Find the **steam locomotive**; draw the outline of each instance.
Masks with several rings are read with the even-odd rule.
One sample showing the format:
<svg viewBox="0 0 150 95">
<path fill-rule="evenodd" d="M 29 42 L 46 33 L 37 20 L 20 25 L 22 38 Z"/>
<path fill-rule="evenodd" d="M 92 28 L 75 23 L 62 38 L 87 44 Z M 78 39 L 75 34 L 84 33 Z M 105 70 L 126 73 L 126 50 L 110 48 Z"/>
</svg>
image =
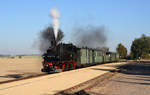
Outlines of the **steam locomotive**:
<svg viewBox="0 0 150 95">
<path fill-rule="evenodd" d="M 53 47 L 49 48 L 45 54 L 43 54 L 43 66 L 42 71 L 45 72 L 60 72 L 64 71 L 78 68 L 87 66 L 94 65 L 102 63 L 111 62 L 117 61 L 119 59 L 119 55 L 116 53 L 106 51 L 97 49 L 81 48 L 79 48 L 72 44 L 59 43 L 56 47 Z"/>
</svg>

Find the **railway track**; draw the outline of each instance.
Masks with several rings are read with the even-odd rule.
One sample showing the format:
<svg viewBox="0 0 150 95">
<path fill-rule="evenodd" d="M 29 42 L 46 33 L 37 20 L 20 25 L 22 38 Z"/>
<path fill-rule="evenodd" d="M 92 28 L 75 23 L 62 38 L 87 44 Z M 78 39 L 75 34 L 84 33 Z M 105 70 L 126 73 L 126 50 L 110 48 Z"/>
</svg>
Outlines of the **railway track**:
<svg viewBox="0 0 150 95">
<path fill-rule="evenodd" d="M 1 86 L 1 84 L 13 82 L 23 80 L 33 78 L 44 76 L 49 74 L 45 73 L 44 74 L 40 74 L 34 75 L 29 76 L 16 79 L 13 79 L 5 81 L 1 81 L 0 84 Z"/>
</svg>

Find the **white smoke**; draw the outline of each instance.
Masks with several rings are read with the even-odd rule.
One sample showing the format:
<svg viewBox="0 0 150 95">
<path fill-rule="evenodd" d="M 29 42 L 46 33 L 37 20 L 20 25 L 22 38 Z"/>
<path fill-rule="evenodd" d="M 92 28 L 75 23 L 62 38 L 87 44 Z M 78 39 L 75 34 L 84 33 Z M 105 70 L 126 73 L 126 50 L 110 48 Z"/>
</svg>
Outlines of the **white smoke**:
<svg viewBox="0 0 150 95">
<path fill-rule="evenodd" d="M 57 8 L 52 8 L 50 12 L 50 16 L 52 17 L 52 23 L 54 30 L 55 38 L 57 38 L 59 27 L 59 20 L 60 14 Z"/>
</svg>

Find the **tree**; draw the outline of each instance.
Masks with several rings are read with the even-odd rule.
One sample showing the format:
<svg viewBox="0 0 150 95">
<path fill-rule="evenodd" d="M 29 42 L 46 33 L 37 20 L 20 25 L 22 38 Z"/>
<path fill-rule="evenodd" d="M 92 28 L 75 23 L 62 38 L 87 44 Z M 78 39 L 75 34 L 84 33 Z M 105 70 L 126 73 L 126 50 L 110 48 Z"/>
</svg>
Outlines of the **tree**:
<svg viewBox="0 0 150 95">
<path fill-rule="evenodd" d="M 131 48 L 131 52 L 132 58 L 136 59 L 140 57 L 144 59 L 146 59 L 150 58 L 149 53 L 150 55 L 150 37 L 147 36 L 143 34 L 140 38 L 136 38 L 132 43 Z"/>
<path fill-rule="evenodd" d="M 117 50 L 116 48 L 118 55 L 119 53 L 119 58 L 126 58 L 127 56 L 127 50 L 125 46 L 120 43 L 119 45 L 118 43 Z"/>
</svg>

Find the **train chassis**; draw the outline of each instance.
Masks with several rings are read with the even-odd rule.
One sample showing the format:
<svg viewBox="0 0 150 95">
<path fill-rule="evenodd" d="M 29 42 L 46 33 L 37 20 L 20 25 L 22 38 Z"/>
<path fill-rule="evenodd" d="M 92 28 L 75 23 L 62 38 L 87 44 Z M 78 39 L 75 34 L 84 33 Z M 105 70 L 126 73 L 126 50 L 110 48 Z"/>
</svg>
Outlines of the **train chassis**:
<svg viewBox="0 0 150 95">
<path fill-rule="evenodd" d="M 75 61 L 63 61 L 59 62 L 43 62 L 43 65 L 42 72 L 61 72 L 69 70 L 72 70 L 76 68 L 77 62 Z"/>
</svg>

